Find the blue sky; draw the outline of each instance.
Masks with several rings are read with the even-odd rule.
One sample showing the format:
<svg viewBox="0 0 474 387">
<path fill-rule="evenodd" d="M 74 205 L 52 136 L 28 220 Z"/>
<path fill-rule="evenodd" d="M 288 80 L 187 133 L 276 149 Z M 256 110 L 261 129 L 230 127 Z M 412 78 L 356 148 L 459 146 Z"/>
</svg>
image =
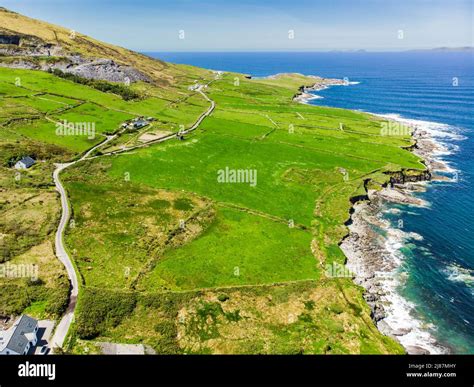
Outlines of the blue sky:
<svg viewBox="0 0 474 387">
<path fill-rule="evenodd" d="M 363 49 L 370 50 L 400 50 L 421 48 L 473 46 L 473 0 L 237 0 L 66 0 L 0 0 L 0 5 L 23 14 L 64 26 L 105 41 L 140 51 L 178 51 L 331 50 Z M 184 39 L 180 39 L 180 31 L 184 31 Z"/>
</svg>

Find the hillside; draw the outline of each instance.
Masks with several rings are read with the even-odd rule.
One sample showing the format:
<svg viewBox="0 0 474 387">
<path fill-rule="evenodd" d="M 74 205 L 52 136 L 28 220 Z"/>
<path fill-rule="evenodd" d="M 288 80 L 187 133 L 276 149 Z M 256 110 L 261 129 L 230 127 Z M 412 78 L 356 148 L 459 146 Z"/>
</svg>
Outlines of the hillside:
<svg viewBox="0 0 474 387">
<path fill-rule="evenodd" d="M 0 315 L 30 314 L 59 320 L 67 304 L 67 278 L 54 253 L 54 234 L 59 224 L 60 202 L 51 177 L 58 163 L 72 162 L 60 174 L 72 212 L 64 233 L 64 242 L 80 283 L 76 318 L 63 349 L 74 354 L 100 352 L 99 341 L 144 344 L 161 353 L 404 353 L 396 340 L 382 335 L 374 325 L 374 311 L 384 307 L 365 303 L 363 289 L 352 282 L 352 274 L 344 270 L 345 257 L 338 245 L 348 232 L 346 225 L 354 198 L 364 198 L 369 184 L 375 190 L 388 183 L 394 170 L 420 174 L 425 168 L 420 159 L 405 149 L 414 144 L 405 130 L 399 135 L 383 135 L 384 120 L 364 113 L 295 103 L 294 96 L 305 86 L 335 81 L 293 74 L 253 80 L 241 74 L 211 72 L 189 66 L 176 66 L 82 36 L 71 39 L 68 30 L 1 10 L 0 94 L 0 162 L 2 197 L 0 232 L 3 236 L 2 262 L 40 264 L 39 281 L 1 278 Z M 62 72 L 64 60 L 111 67 L 110 60 L 117 64 L 103 78 L 78 75 L 82 65 L 71 66 L 76 72 Z M 123 72 L 126 67 L 144 77 L 125 85 L 108 76 Z M 26 155 L 37 161 L 29 170 L 15 170 L 14 164 Z M 65 122 L 73 124 L 71 131 L 58 130 Z"/>
<path fill-rule="evenodd" d="M 63 69 L 69 64 L 74 63 L 77 55 L 94 63 L 98 59 L 107 59 L 122 67 L 122 72 L 129 66 L 137 70 L 140 74 L 129 73 L 131 80 L 148 79 L 152 82 L 163 87 L 170 87 L 182 81 L 182 77 L 197 77 L 203 73 L 201 69 L 171 64 L 160 61 L 124 48 L 98 41 L 79 32 L 27 17 L 0 7 L 0 43 L 4 42 L 17 43 L 8 45 L 0 44 L 0 52 L 13 57 L 18 61 L 22 58 L 31 62 L 34 55 L 36 64 L 42 59 L 44 63 L 52 65 L 54 62 L 51 57 L 64 62 Z"/>
</svg>

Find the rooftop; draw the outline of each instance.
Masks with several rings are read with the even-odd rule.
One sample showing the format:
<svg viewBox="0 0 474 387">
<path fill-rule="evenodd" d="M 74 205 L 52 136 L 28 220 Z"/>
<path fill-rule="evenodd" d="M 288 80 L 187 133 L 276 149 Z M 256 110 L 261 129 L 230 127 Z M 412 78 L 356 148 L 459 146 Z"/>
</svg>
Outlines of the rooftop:
<svg viewBox="0 0 474 387">
<path fill-rule="evenodd" d="M 27 168 L 31 167 L 35 162 L 36 161 L 29 156 L 25 156 L 20 160 L 19 161 L 23 163 Z"/>
<path fill-rule="evenodd" d="M 33 339 L 34 331 L 38 324 L 37 320 L 34 319 L 26 315 L 23 315 L 17 319 L 17 321 L 8 330 L 0 332 L 0 351 L 7 349 L 11 350 L 17 353 L 23 353 L 25 349 L 29 342 Z"/>
</svg>

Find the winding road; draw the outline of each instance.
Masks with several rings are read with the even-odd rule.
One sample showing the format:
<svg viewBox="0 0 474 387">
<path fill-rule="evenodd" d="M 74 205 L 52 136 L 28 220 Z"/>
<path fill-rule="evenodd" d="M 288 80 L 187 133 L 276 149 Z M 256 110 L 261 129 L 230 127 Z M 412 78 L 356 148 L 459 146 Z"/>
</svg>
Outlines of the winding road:
<svg viewBox="0 0 474 387">
<path fill-rule="evenodd" d="M 102 155 L 89 157 L 94 151 L 119 136 L 124 130 L 116 134 L 108 137 L 103 141 L 87 151 L 80 159 L 69 163 L 60 164 L 56 164 L 56 168 L 53 173 L 53 178 L 56 188 L 60 195 L 62 211 L 61 217 L 55 237 L 55 249 L 57 258 L 62 262 L 66 269 L 70 282 L 71 289 L 68 307 L 65 312 L 56 328 L 53 336 L 51 340 L 51 353 L 58 349 L 63 347 L 67 334 L 74 319 L 74 314 L 76 307 L 79 285 L 76 270 L 64 244 L 64 232 L 69 221 L 70 217 L 70 208 L 66 190 L 62 184 L 59 176 L 62 171 L 71 166 L 87 159 L 92 159 L 105 156 L 114 155 L 168 140 L 177 138 L 178 132 L 147 143 L 113 152 L 106 153 Z M 215 108 L 215 102 L 208 97 L 202 90 L 205 86 L 200 86 L 196 91 L 202 95 L 211 105 L 208 110 L 201 114 L 196 122 L 188 129 L 179 133 L 181 134 L 187 134 L 197 129 L 204 119 L 212 113 Z M 211 81 L 206 86 L 213 82 Z"/>
<path fill-rule="evenodd" d="M 89 150 L 79 159 L 73 162 L 62 164 L 57 164 L 53 174 L 53 178 L 56 188 L 60 195 L 62 211 L 61 217 L 55 237 L 55 249 L 57 258 L 62 262 L 66 269 L 70 282 L 71 290 L 69 302 L 67 309 L 56 328 L 51 343 L 51 353 L 56 348 L 62 348 L 69 328 L 74 318 L 74 314 L 78 292 L 78 280 L 76 271 L 64 245 L 63 235 L 70 217 L 70 209 L 66 191 L 60 180 L 59 175 L 61 171 L 75 164 L 88 158 L 91 153 L 108 142 L 117 137 L 116 135 L 106 137 L 106 140 L 100 143 Z"/>
</svg>

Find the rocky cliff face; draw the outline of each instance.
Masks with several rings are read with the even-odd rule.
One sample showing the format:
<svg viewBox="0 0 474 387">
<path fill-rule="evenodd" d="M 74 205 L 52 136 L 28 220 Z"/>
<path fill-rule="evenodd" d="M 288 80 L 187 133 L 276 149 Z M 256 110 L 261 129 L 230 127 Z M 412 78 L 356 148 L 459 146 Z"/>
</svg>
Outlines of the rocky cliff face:
<svg viewBox="0 0 474 387">
<path fill-rule="evenodd" d="M 76 61 L 60 69 L 65 72 L 69 72 L 76 75 L 86 78 L 111 81 L 114 82 L 133 82 L 140 81 L 151 82 L 150 78 L 130 66 L 124 66 L 116 63 L 112 60 L 106 59 L 90 60 L 84 60 L 80 58 L 76 58 Z"/>
<path fill-rule="evenodd" d="M 27 35 L 15 34 L 5 29 L 0 28 L 0 66 L 14 68 L 40 70 L 45 71 L 58 69 L 64 72 L 69 73 L 90 79 L 101 80 L 126 83 L 131 82 L 142 81 L 149 82 L 150 78 L 144 74 L 130 66 L 121 65 L 110 59 L 96 58 L 86 58 L 66 52 L 60 45 L 45 42 L 37 37 Z"/>
<path fill-rule="evenodd" d="M 427 181 L 431 180 L 432 176 L 431 172 L 427 170 L 423 171 L 417 170 L 401 170 L 403 171 L 391 172 L 387 172 L 388 175 L 390 175 L 390 184 L 392 187 L 396 184 L 403 184 L 411 182 L 416 182 Z"/>
<path fill-rule="evenodd" d="M 126 66 L 115 63 L 113 60 L 105 59 L 90 60 L 77 56 L 61 57 L 33 58 L 26 56 L 18 56 L 5 58 L 0 57 L 0 66 L 4 67 L 47 71 L 57 69 L 63 72 L 80 76 L 84 78 L 114 82 L 129 83 L 140 81 L 150 82 L 150 78 L 130 66 Z"/>
<path fill-rule="evenodd" d="M 21 37 L 18 35 L 11 35 L 1 34 L 0 32 L 0 44 L 5 45 L 14 45 L 18 46 L 20 45 Z"/>
<path fill-rule="evenodd" d="M 0 28 L 0 55 L 7 56 L 42 56 L 59 55 L 61 52 L 61 47 L 46 42 L 36 37 L 24 34 L 19 34 L 4 28 Z"/>
<path fill-rule="evenodd" d="M 45 71 L 58 69 L 64 72 L 80 76 L 84 78 L 114 82 L 130 83 L 138 81 L 150 82 L 150 78 L 130 66 L 126 66 L 115 63 L 113 60 L 105 59 L 90 60 L 79 57 L 56 57 L 38 58 L 39 55 L 23 56 L 16 56 L 0 57 L 0 66 L 12 68 L 39 70 Z"/>
</svg>

